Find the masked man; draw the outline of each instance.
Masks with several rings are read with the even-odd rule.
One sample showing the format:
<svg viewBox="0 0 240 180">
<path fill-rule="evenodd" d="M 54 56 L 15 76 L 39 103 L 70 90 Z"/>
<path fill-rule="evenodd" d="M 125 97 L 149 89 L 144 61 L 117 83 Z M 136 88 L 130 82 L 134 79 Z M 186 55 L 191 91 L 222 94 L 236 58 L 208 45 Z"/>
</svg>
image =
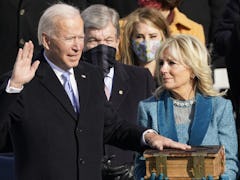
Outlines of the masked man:
<svg viewBox="0 0 240 180">
<path fill-rule="evenodd" d="M 132 121 L 132 123 L 136 124 L 138 102 L 150 96 L 155 86 L 153 78 L 147 69 L 134 66 L 125 65 L 116 61 L 115 59 L 116 53 L 119 43 L 119 16 L 116 11 L 103 5 L 91 5 L 81 13 L 84 22 L 85 40 L 85 45 L 82 60 L 100 67 L 102 70 L 104 76 L 105 88 L 105 92 L 106 96 L 121 117 Z M 103 179 L 133 179 L 131 172 L 133 168 L 134 155 L 134 151 L 125 151 L 109 145 L 105 145 L 105 153 L 106 161 L 112 163 L 109 163 L 111 167 L 104 170 L 103 175 Z"/>
</svg>

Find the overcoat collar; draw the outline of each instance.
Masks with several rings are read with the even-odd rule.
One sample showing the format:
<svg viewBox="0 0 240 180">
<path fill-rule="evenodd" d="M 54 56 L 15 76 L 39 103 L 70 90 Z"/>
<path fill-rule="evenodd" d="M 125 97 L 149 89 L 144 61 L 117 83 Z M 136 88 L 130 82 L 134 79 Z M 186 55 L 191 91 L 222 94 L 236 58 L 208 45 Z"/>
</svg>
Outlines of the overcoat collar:
<svg viewBox="0 0 240 180">
<path fill-rule="evenodd" d="M 196 100 L 194 118 L 192 123 L 191 124 L 189 134 L 189 140 L 188 144 L 193 145 L 200 145 L 202 142 L 204 138 L 208 128 L 210 121 L 212 117 L 212 99 L 208 97 L 206 97 L 198 93 L 196 95 Z M 163 92 L 158 101 L 158 130 L 160 134 L 166 137 L 173 139 L 174 141 L 178 141 L 177 133 L 175 123 L 173 108 L 173 102 L 170 96 L 169 92 L 165 91 L 166 92 Z"/>
</svg>

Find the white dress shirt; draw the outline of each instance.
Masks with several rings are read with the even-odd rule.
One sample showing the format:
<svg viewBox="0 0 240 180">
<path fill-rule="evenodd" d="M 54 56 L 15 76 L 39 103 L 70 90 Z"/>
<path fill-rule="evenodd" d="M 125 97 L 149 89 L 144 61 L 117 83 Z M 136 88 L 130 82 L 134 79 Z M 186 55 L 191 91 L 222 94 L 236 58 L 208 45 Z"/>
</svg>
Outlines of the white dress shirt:
<svg viewBox="0 0 240 180">
<path fill-rule="evenodd" d="M 104 79 L 105 87 L 106 85 L 111 95 L 112 88 L 112 84 L 114 73 L 114 67 L 113 67 L 111 68 L 110 69 L 110 70 L 106 77 Z"/>
</svg>

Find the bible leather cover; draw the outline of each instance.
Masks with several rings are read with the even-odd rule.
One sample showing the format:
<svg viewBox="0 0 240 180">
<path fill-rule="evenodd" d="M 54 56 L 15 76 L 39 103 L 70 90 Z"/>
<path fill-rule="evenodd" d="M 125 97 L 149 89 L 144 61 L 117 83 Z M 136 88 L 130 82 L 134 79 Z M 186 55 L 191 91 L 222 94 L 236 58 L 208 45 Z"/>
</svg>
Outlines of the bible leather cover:
<svg viewBox="0 0 240 180">
<path fill-rule="evenodd" d="M 196 180 L 204 177 L 211 176 L 215 179 L 219 179 L 219 176 L 224 172 L 225 166 L 225 152 L 223 146 L 217 146 L 194 146 L 189 150 L 167 149 L 161 151 L 155 150 L 148 150 L 144 151 L 144 156 L 146 164 L 146 176 L 143 178 L 146 180 L 150 179 L 151 173 L 156 173 L 157 176 L 162 175 L 170 180 L 188 180 L 192 179 Z"/>
</svg>

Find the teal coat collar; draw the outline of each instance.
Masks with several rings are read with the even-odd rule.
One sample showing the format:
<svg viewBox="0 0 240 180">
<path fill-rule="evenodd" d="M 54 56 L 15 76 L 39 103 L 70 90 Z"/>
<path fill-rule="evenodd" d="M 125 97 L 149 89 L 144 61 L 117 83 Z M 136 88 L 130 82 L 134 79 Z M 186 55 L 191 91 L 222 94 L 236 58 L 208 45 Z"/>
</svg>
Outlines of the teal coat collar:
<svg viewBox="0 0 240 180">
<path fill-rule="evenodd" d="M 204 96 L 198 93 L 196 95 L 196 100 L 194 118 L 192 123 L 191 124 L 189 134 L 189 140 L 188 144 L 193 145 L 201 145 L 207 131 L 210 121 L 212 117 L 212 98 Z M 175 141 L 178 141 L 177 133 L 175 123 L 173 108 L 173 102 L 170 96 L 169 92 L 165 91 L 166 92 L 163 92 L 158 101 L 158 130 L 160 134 L 166 137 L 170 138 Z"/>
</svg>

